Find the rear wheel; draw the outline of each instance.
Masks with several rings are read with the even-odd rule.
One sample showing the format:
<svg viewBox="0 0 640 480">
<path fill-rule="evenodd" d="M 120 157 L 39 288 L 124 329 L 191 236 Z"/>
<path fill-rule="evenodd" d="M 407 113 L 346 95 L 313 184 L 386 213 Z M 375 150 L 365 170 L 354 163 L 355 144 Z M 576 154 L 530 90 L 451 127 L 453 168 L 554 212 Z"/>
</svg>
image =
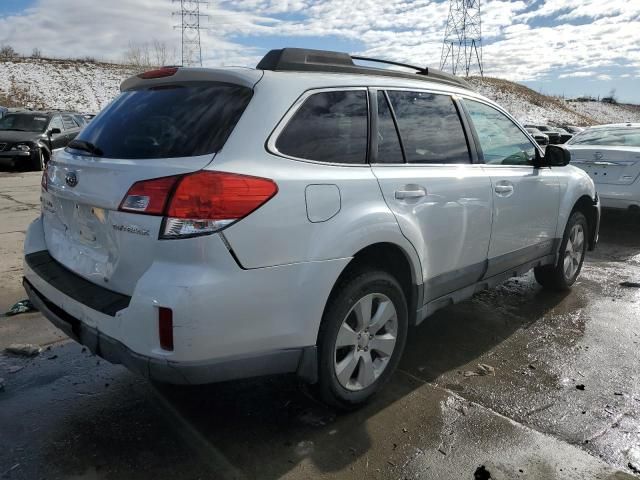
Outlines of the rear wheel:
<svg viewBox="0 0 640 480">
<path fill-rule="evenodd" d="M 539 284 L 546 288 L 556 290 L 566 290 L 571 287 L 576 280 L 581 270 L 584 260 L 587 246 L 588 230 L 588 223 L 586 218 L 582 212 L 574 212 L 568 221 L 560 247 L 560 252 L 557 264 L 540 267 L 536 267 L 534 270 L 535 277 Z"/>
<path fill-rule="evenodd" d="M 317 386 L 321 399 L 330 405 L 345 409 L 352 409 L 365 403 L 386 383 L 396 368 L 405 346 L 408 324 L 407 302 L 403 291 L 397 280 L 386 272 L 372 269 L 358 271 L 340 284 L 328 304 L 323 319 L 318 342 L 319 362 L 319 381 Z"/>
</svg>

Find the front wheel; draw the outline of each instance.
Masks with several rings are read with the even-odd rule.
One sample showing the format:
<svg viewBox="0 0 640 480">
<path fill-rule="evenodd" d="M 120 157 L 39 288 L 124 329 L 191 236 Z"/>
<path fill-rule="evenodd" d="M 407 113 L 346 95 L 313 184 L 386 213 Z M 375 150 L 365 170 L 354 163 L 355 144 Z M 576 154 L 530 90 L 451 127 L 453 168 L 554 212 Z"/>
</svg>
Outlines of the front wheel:
<svg viewBox="0 0 640 480">
<path fill-rule="evenodd" d="M 46 158 L 44 153 L 42 149 L 39 149 L 35 157 L 32 157 L 31 162 L 31 169 L 35 171 L 40 171 L 44 170 L 46 163 Z"/>
<path fill-rule="evenodd" d="M 539 267 L 534 268 L 534 275 L 539 284 L 546 288 L 556 290 L 566 290 L 570 288 L 576 280 L 581 270 L 586 253 L 588 233 L 588 223 L 586 218 L 582 212 L 574 212 L 569 219 L 564 233 L 559 252 L 559 258 L 557 264 Z"/>
<path fill-rule="evenodd" d="M 387 272 L 376 270 L 361 270 L 345 279 L 336 289 L 336 293 L 330 299 L 324 314 L 318 341 L 319 363 L 319 381 L 317 386 L 321 399 L 332 406 L 344 409 L 353 409 L 365 403 L 386 383 L 396 368 L 405 346 L 408 326 L 407 300 L 397 280 Z"/>
</svg>

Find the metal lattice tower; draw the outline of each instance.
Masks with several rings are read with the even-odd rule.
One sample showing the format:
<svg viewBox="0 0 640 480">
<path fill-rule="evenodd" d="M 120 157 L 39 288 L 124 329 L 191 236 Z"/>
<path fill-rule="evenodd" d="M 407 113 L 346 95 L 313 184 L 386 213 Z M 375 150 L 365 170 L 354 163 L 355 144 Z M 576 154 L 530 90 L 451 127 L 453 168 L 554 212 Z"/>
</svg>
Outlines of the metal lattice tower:
<svg viewBox="0 0 640 480">
<path fill-rule="evenodd" d="M 463 74 L 468 77 L 473 68 L 477 67 L 481 76 L 483 76 L 482 45 L 481 15 L 480 0 L 450 0 L 450 9 L 442 49 L 440 65 L 440 70 L 451 70 L 454 75 Z"/>
<path fill-rule="evenodd" d="M 202 66 L 202 54 L 200 32 L 204 29 L 201 25 L 201 20 L 209 15 L 201 14 L 201 5 L 207 5 L 207 2 L 200 0 L 173 0 L 174 3 L 180 2 L 180 10 L 172 14 L 181 18 L 181 24 L 174 28 L 181 28 L 182 48 L 182 55 L 181 57 L 183 66 Z"/>
</svg>

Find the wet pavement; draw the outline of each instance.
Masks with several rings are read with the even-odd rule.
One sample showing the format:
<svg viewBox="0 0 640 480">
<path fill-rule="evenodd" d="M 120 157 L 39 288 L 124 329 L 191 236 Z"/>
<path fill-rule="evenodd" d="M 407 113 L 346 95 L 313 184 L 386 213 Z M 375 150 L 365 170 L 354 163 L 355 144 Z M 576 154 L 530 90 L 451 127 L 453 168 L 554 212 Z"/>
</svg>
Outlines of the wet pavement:
<svg viewBox="0 0 640 480">
<path fill-rule="evenodd" d="M 598 251 L 590 253 L 578 283 L 569 294 L 555 294 L 540 290 L 530 274 L 437 313 L 411 333 L 400 369 L 377 399 L 361 411 L 340 415 L 317 403 L 293 377 L 273 377 L 198 387 L 175 387 L 150 384 L 118 366 L 111 365 L 68 341 L 36 313 L 0 319 L 0 348 L 16 341 L 50 346 L 34 359 L 0 355 L 0 377 L 4 378 L 4 390 L 0 391 L 0 479 L 145 479 L 292 478 L 470 479 L 479 478 L 508 479 L 635 479 L 630 465 L 640 453 L 640 288 L 622 287 L 621 281 L 640 282 L 640 218 L 605 212 Z M 0 174 L 0 193 L 10 190 L 9 199 L 0 194 L 0 216 L 12 220 L 14 230 L 0 230 L 1 306 L 3 310 L 21 298 L 18 242 L 30 218 L 37 216 L 37 193 L 19 185 L 40 182 L 36 174 Z M 490 366 L 483 376 L 468 376 L 481 364 Z"/>
</svg>

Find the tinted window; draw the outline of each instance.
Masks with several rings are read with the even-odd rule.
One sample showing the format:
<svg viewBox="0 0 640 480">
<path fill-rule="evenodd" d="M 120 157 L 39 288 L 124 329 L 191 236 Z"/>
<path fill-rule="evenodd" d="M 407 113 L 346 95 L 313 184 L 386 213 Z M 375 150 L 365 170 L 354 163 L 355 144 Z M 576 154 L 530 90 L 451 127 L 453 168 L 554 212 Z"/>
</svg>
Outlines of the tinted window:
<svg viewBox="0 0 640 480">
<path fill-rule="evenodd" d="M 387 101 L 383 92 L 378 92 L 378 107 L 377 130 L 378 150 L 377 163 L 404 163 L 404 160 L 399 140 L 393 118 Z"/>
<path fill-rule="evenodd" d="M 85 128 L 81 132 L 76 139 L 90 143 L 100 150 L 103 157 L 130 159 L 183 157 L 210 154 L 220 150 L 249 102 L 252 94 L 251 89 L 235 85 L 216 83 L 208 83 L 188 86 L 168 86 L 123 92 Z"/>
<path fill-rule="evenodd" d="M 21 113 L 17 114 L 6 114 L 0 121 L 0 130 L 32 131 L 33 132 L 43 132 L 45 129 L 49 119 L 48 115 L 36 114 L 24 114 Z"/>
<path fill-rule="evenodd" d="M 333 91 L 314 94 L 310 96 L 295 114 L 277 140 L 276 147 L 279 152 L 298 158 L 335 163 L 361 164 L 366 162 L 367 144 L 367 93 L 363 91 Z"/>
<path fill-rule="evenodd" d="M 456 108 L 450 96 L 419 92 L 411 92 L 389 91 L 388 94 L 397 120 L 406 158 L 408 163 L 471 163 L 465 134 Z"/>
<path fill-rule="evenodd" d="M 497 110 L 487 105 L 474 101 L 464 100 L 478 135 L 484 161 L 488 164 L 519 165 L 532 164 L 535 156 L 535 147 L 528 138 L 513 121 Z"/>
<path fill-rule="evenodd" d="M 71 116 L 67 115 L 62 115 L 62 120 L 64 127 L 65 130 L 71 130 L 77 128 L 78 128 L 78 126 L 75 121 Z"/>
<path fill-rule="evenodd" d="M 578 134 L 567 144 L 582 145 L 609 146 L 623 146 L 640 147 L 640 128 L 631 127 L 625 128 L 600 128 L 592 130 L 588 130 Z"/>
</svg>

